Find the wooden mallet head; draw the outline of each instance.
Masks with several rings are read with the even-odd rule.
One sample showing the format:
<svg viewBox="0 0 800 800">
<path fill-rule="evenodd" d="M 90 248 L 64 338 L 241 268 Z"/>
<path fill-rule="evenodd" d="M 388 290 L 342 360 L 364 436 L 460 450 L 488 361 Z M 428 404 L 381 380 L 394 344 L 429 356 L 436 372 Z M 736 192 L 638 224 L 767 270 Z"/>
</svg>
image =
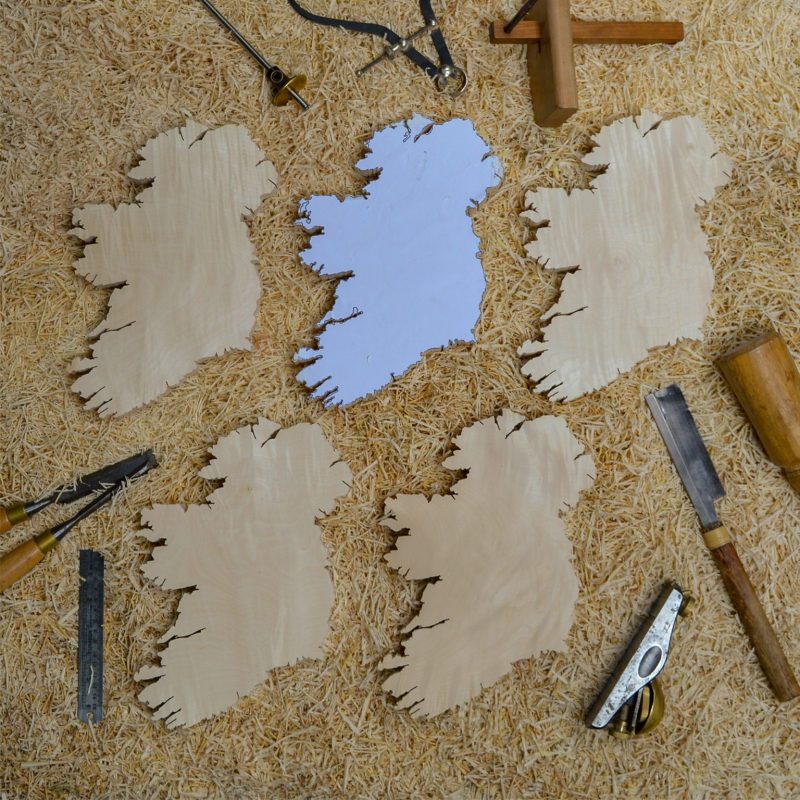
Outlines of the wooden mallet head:
<svg viewBox="0 0 800 800">
<path fill-rule="evenodd" d="M 740 402 L 748 418 L 755 429 L 770 460 L 783 469 L 786 477 L 792 487 L 800 493 L 800 374 L 785 342 L 776 331 L 771 330 L 754 339 L 747 341 L 719 358 L 716 363 Z"/>
</svg>

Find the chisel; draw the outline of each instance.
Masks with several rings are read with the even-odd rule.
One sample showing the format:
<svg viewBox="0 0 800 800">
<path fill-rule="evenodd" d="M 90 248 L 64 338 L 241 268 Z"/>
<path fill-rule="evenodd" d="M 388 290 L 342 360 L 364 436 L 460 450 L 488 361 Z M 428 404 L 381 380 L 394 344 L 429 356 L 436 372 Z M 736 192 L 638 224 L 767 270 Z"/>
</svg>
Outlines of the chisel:
<svg viewBox="0 0 800 800">
<path fill-rule="evenodd" d="M 155 459 L 152 451 L 146 451 L 79 478 L 44 497 L 28 503 L 20 503 L 4 508 L 0 507 L 0 534 L 7 532 L 14 526 L 27 520 L 40 511 L 54 503 L 61 504 L 69 504 L 85 497 L 99 490 L 112 486 L 137 473 L 146 465 L 155 466 Z"/>
<path fill-rule="evenodd" d="M 0 557 L 0 594 L 31 571 L 43 558 L 47 552 L 57 546 L 73 527 L 111 500 L 114 494 L 124 486 L 127 480 L 132 480 L 142 476 L 157 464 L 151 454 L 134 474 L 125 475 L 122 480 L 106 489 L 70 518 L 58 525 L 37 535 Z"/>
<path fill-rule="evenodd" d="M 675 383 L 663 389 L 647 396 L 646 400 L 672 459 L 700 520 L 705 542 L 716 562 L 735 609 L 751 641 L 766 676 L 777 698 L 782 701 L 788 701 L 800 695 L 800 687 L 740 560 L 729 533 L 717 515 L 715 502 L 726 494 L 680 388 Z"/>
</svg>

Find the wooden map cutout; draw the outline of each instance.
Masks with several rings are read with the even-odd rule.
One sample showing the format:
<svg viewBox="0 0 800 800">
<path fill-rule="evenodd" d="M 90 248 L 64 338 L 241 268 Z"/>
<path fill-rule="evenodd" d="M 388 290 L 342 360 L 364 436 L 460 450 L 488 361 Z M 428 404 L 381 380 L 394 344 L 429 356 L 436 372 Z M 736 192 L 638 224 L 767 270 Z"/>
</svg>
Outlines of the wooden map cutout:
<svg viewBox="0 0 800 800">
<path fill-rule="evenodd" d="M 559 301 L 544 315 L 543 341 L 526 341 L 518 352 L 529 359 L 522 370 L 551 400 L 571 400 L 605 386 L 646 357 L 650 349 L 670 345 L 683 338 L 701 339 L 715 278 L 707 256 L 707 238 L 701 229 L 696 208 L 712 199 L 716 189 L 727 184 L 733 163 L 720 153 L 699 119 L 684 116 L 666 120 L 645 110 L 638 116 L 621 119 L 603 128 L 595 139 L 597 146 L 582 160 L 586 165 L 608 168 L 591 181 L 591 190 L 542 189 L 526 193 L 523 216 L 538 226 L 535 240 L 526 245 L 526 252 L 549 270 L 576 270 L 563 276 Z"/>
<path fill-rule="evenodd" d="M 235 349 L 252 349 L 250 339 L 261 291 L 255 251 L 245 221 L 276 188 L 277 172 L 243 127 L 230 125 L 211 131 L 192 120 L 151 140 L 139 152 L 143 160 L 127 174 L 135 181 L 150 183 L 131 204 L 85 206 L 74 210 L 72 234 L 87 243 L 83 257 L 75 263 L 75 271 L 97 286 L 112 288 L 107 316 L 91 334 L 91 357 L 73 361 L 73 372 L 85 372 L 71 387 L 103 416 L 122 414 L 155 399 L 195 369 L 201 360 Z"/>
<path fill-rule="evenodd" d="M 468 119 L 453 119 L 438 125 L 416 113 L 409 121 L 393 124 L 377 132 L 367 144 L 368 153 L 355 167 L 371 177 L 360 197 L 314 196 L 300 204 L 301 225 L 314 235 L 300 259 L 323 274 L 342 276 L 333 308 L 322 321 L 317 348 L 300 350 L 296 360 L 308 363 L 297 377 L 327 404 L 349 403 L 378 390 L 416 363 L 425 351 L 457 341 L 472 341 L 485 285 L 478 240 L 468 215 L 501 180 L 502 166 Z"/>
<path fill-rule="evenodd" d="M 594 462 L 559 417 L 547 416 L 530 421 L 506 409 L 499 417 L 484 420 L 465 428 L 454 441 L 457 451 L 443 463 L 449 469 L 470 471 L 454 485 L 451 494 L 426 498 L 421 495 L 401 495 L 386 502 L 387 527 L 397 532 L 409 529 L 409 535 L 397 538 L 397 549 L 387 554 L 386 561 L 410 580 L 439 578 L 424 589 L 421 611 L 403 631 L 412 635 L 403 644 L 404 654 L 387 657 L 380 666 L 385 669 L 401 668 L 385 680 L 384 686 L 413 716 L 434 716 L 469 700 L 509 671 L 514 662 L 547 650 L 563 650 L 573 617 L 579 586 L 571 564 L 572 548 L 560 515 L 577 502 L 580 492 L 594 484 Z"/>
<path fill-rule="evenodd" d="M 219 440 L 210 451 L 215 460 L 198 474 L 210 480 L 224 480 L 224 484 L 208 495 L 208 505 L 159 505 L 142 513 L 143 535 L 154 543 L 164 540 L 141 570 L 163 589 L 195 589 L 181 597 L 176 624 L 159 641 L 167 647 L 160 653 L 160 665 L 142 669 L 134 678 L 138 681 L 156 679 L 138 695 L 171 728 L 192 724 L 226 710 L 263 681 L 271 669 L 305 658 L 321 658 L 334 594 L 324 546 L 315 519 L 333 509 L 337 499 L 347 492 L 351 474 L 318 425 L 300 424 L 284 429 L 262 417 L 255 426 L 242 428 Z"/>
</svg>

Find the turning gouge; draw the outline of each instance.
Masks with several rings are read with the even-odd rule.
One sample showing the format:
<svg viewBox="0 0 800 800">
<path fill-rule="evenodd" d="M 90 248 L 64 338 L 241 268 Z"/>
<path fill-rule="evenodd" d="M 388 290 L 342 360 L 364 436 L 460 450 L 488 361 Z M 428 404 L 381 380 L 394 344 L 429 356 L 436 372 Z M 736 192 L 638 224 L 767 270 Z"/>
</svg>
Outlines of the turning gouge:
<svg viewBox="0 0 800 800">
<path fill-rule="evenodd" d="M 114 483 L 106 488 L 74 515 L 58 525 L 37 535 L 0 557 L 0 594 L 31 571 L 44 557 L 47 552 L 57 546 L 73 527 L 111 500 L 114 494 L 122 488 L 128 480 L 133 480 L 145 474 L 157 465 L 152 453 L 147 453 L 145 458 L 139 462 L 139 468 L 132 473 L 126 473 Z M 90 493 L 92 489 L 81 490 L 80 498 Z"/>
<path fill-rule="evenodd" d="M 155 457 L 151 451 L 146 451 L 79 478 L 70 483 L 39 499 L 28 503 L 20 503 L 0 509 L 0 534 L 7 532 L 14 526 L 27 520 L 45 508 L 53 504 L 69 504 L 100 490 L 112 486 L 137 473 L 146 465 L 155 466 Z"/>
<path fill-rule="evenodd" d="M 674 384 L 647 396 L 646 400 L 667 448 L 700 520 L 704 539 L 716 562 L 735 609 L 751 641 L 766 676 L 777 698 L 782 701 L 788 701 L 800 695 L 800 688 L 786 657 L 739 558 L 729 533 L 717 515 L 715 503 L 725 492 L 680 388 Z"/>
</svg>

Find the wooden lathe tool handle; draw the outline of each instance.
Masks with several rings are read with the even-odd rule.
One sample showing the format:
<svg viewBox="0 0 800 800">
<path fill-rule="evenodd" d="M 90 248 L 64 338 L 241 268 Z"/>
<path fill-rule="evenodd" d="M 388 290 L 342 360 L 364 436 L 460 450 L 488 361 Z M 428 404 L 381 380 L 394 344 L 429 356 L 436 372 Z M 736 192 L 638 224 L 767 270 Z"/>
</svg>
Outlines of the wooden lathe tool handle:
<svg viewBox="0 0 800 800">
<path fill-rule="evenodd" d="M 11 529 L 12 527 L 25 521 L 28 519 L 28 515 L 23 504 L 20 503 L 5 507 L 0 507 L 0 534 L 4 533 Z"/>
<path fill-rule="evenodd" d="M 736 550 L 724 528 L 718 528 L 705 533 L 706 541 L 716 562 L 734 607 L 752 643 L 759 661 L 776 697 L 783 702 L 800 696 L 800 687 L 782 648 L 739 558 Z"/>
<path fill-rule="evenodd" d="M 783 469 L 786 477 L 792 487 L 800 493 L 800 375 L 786 344 L 777 332 L 772 330 L 719 357 L 717 364 L 742 406 L 748 418 L 755 429 L 770 460 Z"/>
<path fill-rule="evenodd" d="M 37 536 L 28 540 L 9 552 L 0 557 L 0 594 L 31 571 L 43 558 L 46 552 L 58 543 L 48 530 Z"/>
</svg>

